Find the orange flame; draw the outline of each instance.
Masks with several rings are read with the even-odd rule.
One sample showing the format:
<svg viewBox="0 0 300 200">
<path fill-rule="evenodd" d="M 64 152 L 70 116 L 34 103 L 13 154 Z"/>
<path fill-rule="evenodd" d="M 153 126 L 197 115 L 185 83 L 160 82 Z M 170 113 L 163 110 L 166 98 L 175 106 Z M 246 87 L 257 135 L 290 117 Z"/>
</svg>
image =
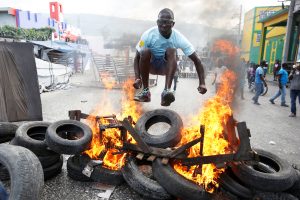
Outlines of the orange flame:
<svg viewBox="0 0 300 200">
<path fill-rule="evenodd" d="M 91 149 L 85 151 L 84 153 L 88 155 L 91 159 L 101 159 L 100 156 L 103 157 L 103 162 L 104 166 L 108 168 L 113 170 L 117 170 L 121 168 L 124 164 L 124 159 L 126 154 L 118 152 L 117 148 L 122 147 L 121 134 L 120 129 L 114 128 L 105 129 L 105 131 L 102 131 L 101 138 L 100 137 L 99 123 L 102 125 L 108 124 L 110 122 L 104 118 L 100 118 L 98 123 L 93 116 L 101 116 L 109 114 L 115 112 L 110 102 L 103 99 L 102 103 L 90 116 L 87 120 L 87 122 L 92 129 L 93 133 L 93 136 L 91 144 Z M 137 120 L 141 114 L 141 109 L 139 105 L 133 100 L 134 94 L 134 90 L 132 86 L 133 82 L 132 80 L 127 80 L 123 85 L 123 89 L 122 108 L 121 115 L 117 116 L 118 120 L 123 120 L 123 118 L 130 116 L 132 117 L 133 121 Z M 127 138 L 127 142 L 135 143 L 132 137 L 128 133 Z"/>
<path fill-rule="evenodd" d="M 216 40 L 213 45 L 212 50 L 214 53 L 218 52 L 222 53 L 226 55 L 233 56 L 238 54 L 239 50 L 240 49 L 236 46 L 230 41 L 222 39 L 218 40 Z"/>
<path fill-rule="evenodd" d="M 99 73 L 100 78 L 103 84 L 106 89 L 111 89 L 115 87 L 117 83 L 115 79 L 110 75 L 109 74 L 108 72 L 103 72 Z"/>
<path fill-rule="evenodd" d="M 200 155 L 200 146 L 198 143 L 189 149 L 189 153 L 188 157 L 215 155 L 224 154 L 228 153 L 228 141 L 224 138 L 223 131 L 223 126 L 228 120 L 228 119 L 232 114 L 231 105 L 233 98 L 234 90 L 233 90 L 236 79 L 236 76 L 234 72 L 227 70 L 221 77 L 222 82 L 216 95 L 212 98 L 205 102 L 204 106 L 204 110 L 200 112 L 198 116 L 194 117 L 193 121 L 195 125 L 191 127 L 183 129 L 182 134 L 182 139 L 178 146 L 181 146 L 186 143 L 200 137 L 201 135 L 199 131 L 200 125 L 204 125 L 205 127 L 204 138 L 203 155 Z M 179 164 L 175 164 L 174 169 L 179 173 L 188 179 L 193 181 L 200 185 L 203 185 L 205 189 L 209 192 L 214 192 L 214 187 L 218 187 L 218 183 L 217 180 L 219 176 L 225 169 L 219 169 L 213 164 L 206 164 L 202 166 L 202 175 L 195 173 L 195 169 L 199 166 L 191 166 L 190 168 L 183 166 Z"/>
</svg>

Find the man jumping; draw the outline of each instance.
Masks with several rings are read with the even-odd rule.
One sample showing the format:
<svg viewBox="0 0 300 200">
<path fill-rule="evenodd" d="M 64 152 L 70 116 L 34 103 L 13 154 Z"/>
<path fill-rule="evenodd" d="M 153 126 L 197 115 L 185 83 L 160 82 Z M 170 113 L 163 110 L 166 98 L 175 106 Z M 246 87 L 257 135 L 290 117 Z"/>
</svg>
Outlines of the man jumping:
<svg viewBox="0 0 300 200">
<path fill-rule="evenodd" d="M 207 90 L 205 85 L 204 74 L 204 70 L 200 60 L 196 53 L 194 48 L 188 40 L 179 32 L 175 29 L 172 29 L 175 23 L 174 20 L 174 15 L 171 9 L 165 8 L 159 12 L 157 23 L 157 27 L 151 28 L 144 32 L 136 47 L 136 55 L 134 59 L 135 81 L 133 85 L 137 90 L 143 86 L 143 90 L 135 96 L 134 100 L 142 102 L 151 102 L 151 94 L 149 90 L 149 73 L 156 75 L 166 75 L 165 87 L 161 95 L 161 106 L 168 106 L 175 101 L 175 97 L 173 93 L 170 89 L 172 84 L 172 82 L 177 66 L 176 57 L 178 48 L 180 48 L 184 53 L 187 56 L 193 61 L 196 68 L 199 80 L 199 85 L 198 90 L 200 94 L 205 94 Z"/>
</svg>

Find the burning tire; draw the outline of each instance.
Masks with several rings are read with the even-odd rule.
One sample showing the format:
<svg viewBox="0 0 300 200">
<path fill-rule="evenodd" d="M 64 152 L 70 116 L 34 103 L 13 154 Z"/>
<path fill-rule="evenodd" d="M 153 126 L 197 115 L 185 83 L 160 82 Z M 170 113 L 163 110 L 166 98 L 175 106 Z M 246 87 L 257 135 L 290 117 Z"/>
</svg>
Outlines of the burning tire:
<svg viewBox="0 0 300 200">
<path fill-rule="evenodd" d="M 277 156 L 269 152 L 262 150 L 258 149 L 254 151 L 256 151 L 259 157 L 259 163 L 268 167 L 270 171 L 266 171 L 261 168 L 257 167 L 257 164 L 252 165 L 242 162 L 237 165 L 233 165 L 232 169 L 235 175 L 243 182 L 247 185 L 253 188 L 264 191 L 275 192 L 280 192 L 288 189 L 294 184 L 295 180 L 295 170 L 285 161 L 281 159 Z"/>
<path fill-rule="evenodd" d="M 67 163 L 67 168 L 68 176 L 74 180 L 87 182 L 92 181 L 92 179 L 88 177 L 83 174 L 82 175 L 82 170 L 83 170 L 85 166 L 84 165 L 82 161 L 81 163 L 81 158 L 79 158 L 83 155 L 76 155 L 68 158 Z"/>
<path fill-rule="evenodd" d="M 23 124 L 17 129 L 15 137 L 10 143 L 11 144 L 15 145 L 22 146 L 30 150 L 39 156 L 47 156 L 53 154 L 53 151 L 48 150 L 47 147 L 48 147 L 46 143 L 45 138 L 46 131 L 50 124 L 51 123 L 39 121 L 35 121 L 33 122 L 28 122 Z"/>
<path fill-rule="evenodd" d="M 76 155 L 74 156 L 69 158 L 67 164 L 68 174 L 72 179 L 82 181 L 81 177 L 82 178 L 84 178 L 84 181 L 92 181 L 113 185 L 119 185 L 124 182 L 124 179 L 121 171 L 119 170 L 111 170 L 106 168 L 101 165 L 96 166 L 94 167 L 90 177 L 85 176 L 82 172 L 87 165 L 90 160 L 91 160 L 88 156 L 84 155 Z"/>
<path fill-rule="evenodd" d="M 0 163 L 7 168 L 10 176 L 10 190 L 9 199 L 19 200 L 28 199 L 36 200 L 40 199 L 40 192 L 44 183 L 42 167 L 38 159 L 31 151 L 27 149 L 22 147 L 5 144 L 0 144 Z"/>
<path fill-rule="evenodd" d="M 206 200 L 211 199 L 211 195 L 204 190 L 204 188 L 198 185 L 193 182 L 188 180 L 179 174 L 172 168 L 170 164 L 166 165 L 164 165 L 161 161 L 161 159 L 157 158 L 153 163 L 153 170 L 154 176 L 156 179 L 166 190 L 168 192 L 172 195 L 181 199 L 196 200 Z"/>
<path fill-rule="evenodd" d="M 139 134 L 141 134 L 142 139 L 148 144 L 152 146 L 162 148 L 173 147 L 177 145 L 181 138 L 181 131 L 183 127 L 183 123 L 179 115 L 175 112 L 170 110 L 164 109 L 158 109 L 151 111 L 147 112 L 139 118 L 135 126 L 136 129 Z M 170 127 L 165 133 L 158 135 L 150 134 L 148 130 L 153 125 L 160 122 L 164 122 L 171 126 Z"/>
<path fill-rule="evenodd" d="M 220 179 L 220 183 L 221 187 L 233 194 L 241 198 L 250 199 L 254 196 L 254 193 L 237 178 L 233 173 L 230 167 L 228 168 L 227 168 L 225 172 L 221 174 Z"/>
<path fill-rule="evenodd" d="M 46 134 L 46 142 L 50 148 L 52 150 L 58 153 L 65 154 L 79 154 L 85 150 L 89 148 L 89 145 L 92 139 L 92 132 L 89 126 L 86 125 L 81 122 L 73 120 L 63 120 L 52 123 L 48 128 Z"/>
<path fill-rule="evenodd" d="M 18 127 L 18 126 L 12 123 L 6 122 L 0 122 L 0 143 L 8 142 L 14 138 L 16 131 Z"/>
<path fill-rule="evenodd" d="M 131 188 L 141 195 L 148 198 L 157 199 L 171 199 L 171 197 L 166 191 L 154 178 L 152 172 L 152 164 L 151 162 L 143 161 L 139 161 L 133 157 L 128 157 L 125 165 L 121 170 L 123 174 L 123 176 L 126 181 Z"/>
</svg>

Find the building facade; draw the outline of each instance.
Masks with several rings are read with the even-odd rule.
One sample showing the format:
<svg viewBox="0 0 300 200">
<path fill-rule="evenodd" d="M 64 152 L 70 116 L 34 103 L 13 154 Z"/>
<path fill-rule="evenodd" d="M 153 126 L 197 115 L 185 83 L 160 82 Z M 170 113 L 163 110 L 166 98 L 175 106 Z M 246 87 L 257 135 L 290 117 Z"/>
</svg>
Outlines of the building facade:
<svg viewBox="0 0 300 200">
<path fill-rule="evenodd" d="M 285 27 L 271 27 L 267 29 L 265 39 L 266 37 L 265 47 L 266 51 L 262 59 L 260 53 L 261 47 L 260 49 L 262 34 L 262 27 L 261 20 L 265 19 L 283 9 L 281 6 L 269 6 L 267 7 L 256 7 L 252 9 L 245 14 L 244 20 L 244 24 L 242 37 L 241 50 L 241 57 L 245 58 L 245 60 L 255 63 L 259 63 L 263 59 L 267 60 L 270 65 L 274 63 L 276 59 L 281 59 L 283 48 L 285 32 Z"/>
</svg>

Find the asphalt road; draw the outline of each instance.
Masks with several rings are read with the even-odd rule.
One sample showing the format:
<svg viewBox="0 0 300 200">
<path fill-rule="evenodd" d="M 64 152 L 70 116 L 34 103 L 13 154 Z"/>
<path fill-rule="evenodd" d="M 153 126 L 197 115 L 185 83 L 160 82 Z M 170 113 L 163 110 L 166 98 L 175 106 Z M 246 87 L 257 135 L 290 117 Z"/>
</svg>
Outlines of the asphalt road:
<svg viewBox="0 0 300 200">
<path fill-rule="evenodd" d="M 251 145 L 255 148 L 259 148 L 271 151 L 290 162 L 300 165 L 300 115 L 295 118 L 288 117 L 291 108 L 281 107 L 278 98 L 275 105 L 271 104 L 268 100 L 277 90 L 276 84 L 271 81 L 268 82 L 269 90 L 265 96 L 259 98 L 260 106 L 254 105 L 251 100 L 254 94 L 250 92 L 245 87 L 245 100 L 238 99 L 234 107 L 233 116 L 239 121 L 245 121 L 251 132 Z M 111 114 L 106 112 L 114 112 L 116 115 L 121 109 L 121 100 L 122 94 L 121 90 L 115 89 L 109 91 L 101 88 L 94 80 L 94 76 L 90 70 L 84 74 L 75 74 L 71 79 L 72 86 L 66 90 L 60 90 L 41 94 L 43 114 L 44 121 L 48 121 L 53 122 L 59 120 L 68 119 L 68 110 L 80 110 L 84 113 L 89 113 L 96 109 L 104 111 L 98 115 Z M 191 117 L 200 112 L 205 101 L 214 95 L 214 88 L 211 84 L 212 75 L 208 74 L 206 81 L 208 89 L 207 94 L 202 95 L 197 92 L 198 81 L 195 79 L 179 79 L 176 94 L 176 101 L 168 108 L 178 112 L 183 119 L 185 127 L 189 125 Z M 64 163 L 63 172 L 57 177 L 46 182 L 42 196 L 42 200 L 55 199 L 60 199 L 69 200 L 74 199 L 78 200 L 85 199 L 102 199 L 97 196 L 100 186 L 96 183 L 84 183 L 73 180 L 67 177 L 66 167 Z M 151 88 L 152 100 L 150 103 L 144 103 L 143 108 L 145 111 L 160 108 L 160 96 L 163 89 L 164 81 L 164 77 L 159 77 L 158 86 Z M 110 199 L 126 199 L 130 200 L 143 199 L 125 184 L 116 188 Z M 289 91 L 286 99 L 289 105 Z M 108 105 L 113 106 L 107 109 Z M 298 111 L 300 106 L 298 105 Z"/>
</svg>

